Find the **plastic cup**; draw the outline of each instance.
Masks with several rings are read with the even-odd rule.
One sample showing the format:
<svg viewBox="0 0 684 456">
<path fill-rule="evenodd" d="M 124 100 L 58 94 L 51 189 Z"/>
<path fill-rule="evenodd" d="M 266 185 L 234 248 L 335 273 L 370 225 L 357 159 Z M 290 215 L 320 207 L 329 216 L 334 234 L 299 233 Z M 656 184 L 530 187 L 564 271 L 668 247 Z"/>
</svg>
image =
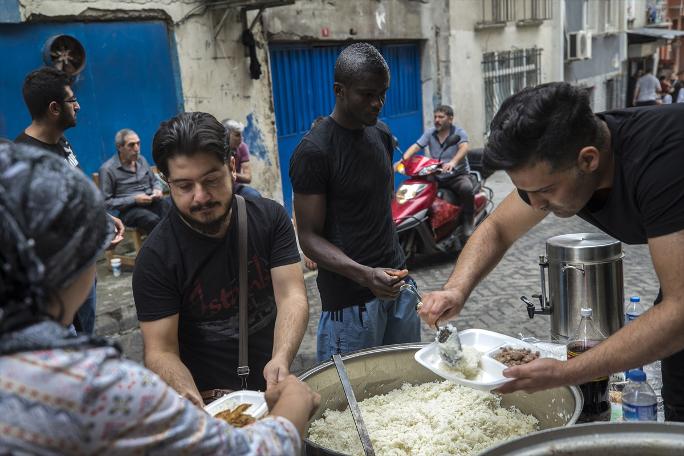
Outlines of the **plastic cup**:
<svg viewBox="0 0 684 456">
<path fill-rule="evenodd" d="M 122 272 L 122 267 L 121 269 L 122 264 L 121 259 L 117 258 L 111 260 L 111 264 L 112 272 L 114 277 L 118 277 L 120 276 Z"/>
</svg>

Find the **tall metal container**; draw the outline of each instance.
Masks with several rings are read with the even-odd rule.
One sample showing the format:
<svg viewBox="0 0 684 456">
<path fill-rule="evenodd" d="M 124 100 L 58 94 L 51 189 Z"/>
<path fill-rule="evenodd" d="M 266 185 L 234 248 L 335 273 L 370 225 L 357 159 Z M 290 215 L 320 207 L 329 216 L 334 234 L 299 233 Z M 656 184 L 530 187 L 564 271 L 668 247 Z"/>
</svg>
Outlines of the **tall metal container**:
<svg viewBox="0 0 684 456">
<path fill-rule="evenodd" d="M 608 336 L 619 330 L 623 325 L 624 313 L 623 266 L 622 262 L 623 254 L 621 243 L 608 235 L 596 233 L 578 233 L 558 236 L 548 239 L 546 243 L 546 256 L 540 256 L 540 270 L 542 294 L 537 296 L 542 304 L 542 311 L 530 310 L 530 302 L 524 298 L 531 316 L 535 313 L 550 314 L 551 322 L 551 338 L 563 342 L 571 337 L 580 320 L 580 308 L 591 307 L 593 311 L 593 319 L 604 335 Z M 545 269 L 548 269 L 548 301 L 546 290 Z"/>
</svg>

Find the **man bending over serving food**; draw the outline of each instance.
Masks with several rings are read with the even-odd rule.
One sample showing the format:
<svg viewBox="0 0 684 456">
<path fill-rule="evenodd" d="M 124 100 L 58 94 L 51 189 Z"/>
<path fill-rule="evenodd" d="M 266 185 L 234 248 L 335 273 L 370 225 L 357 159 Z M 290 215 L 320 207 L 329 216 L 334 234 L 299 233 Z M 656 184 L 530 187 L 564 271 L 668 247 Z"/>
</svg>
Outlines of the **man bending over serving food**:
<svg viewBox="0 0 684 456">
<path fill-rule="evenodd" d="M 663 395 L 666 421 L 684 421 L 684 255 L 684 135 L 680 132 L 684 121 L 684 105 L 641 107 L 594 113 L 586 90 L 566 83 L 548 83 L 521 91 L 505 100 L 492 122 L 489 139 L 484 152 L 484 164 L 488 169 L 506 171 L 516 188 L 477 229 L 458 258 L 454 271 L 442 290 L 425 295 L 420 314 L 429 325 L 458 316 L 474 287 L 492 270 L 514 242 L 552 213 L 563 218 L 578 216 L 614 238 L 629 244 L 647 244 L 661 289 L 654 307 L 594 348 L 566 362 L 549 359 L 541 359 L 505 370 L 504 375 L 514 379 L 500 388 L 501 393 L 519 390 L 534 391 L 570 384 L 580 384 L 599 377 L 637 367 L 662 358 Z"/>
<path fill-rule="evenodd" d="M 244 386 L 238 374 L 238 325 L 239 294 L 238 233 L 236 199 L 233 195 L 232 163 L 229 159 L 224 127 L 210 114 L 196 112 L 180 114 L 161 124 L 153 140 L 153 157 L 169 186 L 174 207 L 149 236 L 138 256 L 133 278 L 133 291 L 144 342 L 145 365 L 163 378 L 181 394 L 200 406 L 203 402 L 201 392 L 222 389 L 236 390 Z M 300 345 L 308 320 L 308 305 L 294 231 L 289 217 L 281 205 L 266 198 L 245 199 L 248 225 L 248 288 L 249 366 L 248 388 L 262 390 L 283 380 Z"/>
</svg>

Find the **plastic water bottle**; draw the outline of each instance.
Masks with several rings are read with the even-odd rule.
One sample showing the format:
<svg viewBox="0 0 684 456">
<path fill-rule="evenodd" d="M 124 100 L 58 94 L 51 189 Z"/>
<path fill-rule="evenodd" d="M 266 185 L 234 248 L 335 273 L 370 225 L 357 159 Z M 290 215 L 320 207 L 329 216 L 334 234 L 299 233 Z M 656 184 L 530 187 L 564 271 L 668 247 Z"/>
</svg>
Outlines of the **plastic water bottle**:
<svg viewBox="0 0 684 456">
<path fill-rule="evenodd" d="M 657 421 L 657 397 L 655 392 L 646 381 L 646 375 L 642 370 L 636 369 L 628 372 L 627 377 L 629 382 L 623 390 L 622 401 L 623 419 L 626 421 Z"/>
<path fill-rule="evenodd" d="M 626 325 L 630 323 L 646 311 L 640 301 L 640 296 L 632 296 L 625 312 L 624 324 Z"/>
<path fill-rule="evenodd" d="M 649 384 L 658 396 L 662 388 L 661 361 L 657 361 L 646 365 L 641 368 L 646 374 Z M 637 296 L 631 296 L 630 302 L 625 311 L 625 326 L 631 322 L 646 311 L 646 307 L 640 302 L 640 298 Z M 658 408 L 659 420 L 662 421 L 664 413 L 662 399 L 658 404 Z M 628 372 L 625 372 L 625 379 L 627 377 Z"/>
<path fill-rule="evenodd" d="M 640 316 L 645 310 L 640 301 L 640 296 L 630 296 L 630 302 L 625 309 L 624 318 L 624 325 L 626 326 Z M 626 380 L 629 371 L 625 371 L 624 374 Z"/>
<path fill-rule="evenodd" d="M 658 398 L 658 421 L 664 421 L 664 404 L 661 396 L 662 384 L 661 361 L 657 361 L 643 366 L 643 370 L 646 374 L 648 384 L 652 387 Z"/>
</svg>

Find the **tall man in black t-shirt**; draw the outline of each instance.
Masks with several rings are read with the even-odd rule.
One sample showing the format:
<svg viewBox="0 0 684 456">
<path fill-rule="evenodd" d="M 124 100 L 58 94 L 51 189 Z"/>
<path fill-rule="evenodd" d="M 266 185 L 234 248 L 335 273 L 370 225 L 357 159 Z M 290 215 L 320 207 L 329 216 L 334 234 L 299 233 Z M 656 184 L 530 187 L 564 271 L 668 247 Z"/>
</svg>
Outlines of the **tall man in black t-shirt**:
<svg viewBox="0 0 684 456">
<path fill-rule="evenodd" d="M 331 355 L 379 345 L 420 341 L 420 324 L 415 309 L 416 299 L 413 293 L 399 290 L 404 282 L 415 284 L 404 269 L 405 261 L 391 216 L 391 201 L 393 193 L 392 136 L 387 126 L 378 120 L 389 85 L 389 69 L 384 59 L 374 47 L 365 43 L 356 43 L 344 49 L 335 63 L 334 79 L 335 107 L 332 114 L 317 125 L 303 138 L 291 158 L 290 175 L 294 191 L 294 204 L 301 247 L 305 254 L 319 265 L 318 283 L 323 309 L 318 329 L 318 361 L 329 359 Z"/>
<path fill-rule="evenodd" d="M 77 116 L 80 106 L 71 87 L 71 78 L 63 72 L 51 67 L 43 67 L 28 74 L 25 78 L 22 91 L 23 97 L 32 119 L 32 123 L 15 139 L 15 143 L 27 144 L 50 151 L 60 156 L 72 167 L 78 167 L 78 161 L 69 143 L 63 135 L 66 130 L 75 126 L 77 122 Z M 77 313 L 74 324 L 79 332 L 90 334 L 94 332 L 96 313 L 96 286 L 94 283 L 90 294 Z M 110 245 L 111 249 L 123 239 L 124 227 L 122 223 L 118 218 L 112 217 L 118 233 Z"/>
<path fill-rule="evenodd" d="M 238 234 L 232 175 L 233 160 L 229 161 L 223 126 L 210 114 L 195 112 L 181 114 L 161 124 L 153 140 L 153 158 L 169 185 L 174 207 L 150 234 L 138 255 L 133 278 L 133 291 L 144 342 L 145 365 L 158 374 L 181 394 L 201 406 L 200 391 L 219 389 L 241 389 L 241 382 L 238 376 L 239 294 Z M 308 322 L 308 305 L 293 226 L 282 206 L 266 198 L 246 199 L 248 230 L 248 264 L 249 388 L 262 390 L 283 380 L 298 349 Z"/>
<path fill-rule="evenodd" d="M 517 189 L 509 195 L 475 232 L 461 254 L 451 277 L 442 290 L 425 295 L 421 315 L 430 325 L 459 313 L 472 290 L 498 262 L 512 244 L 551 212 L 560 217 L 579 216 L 610 235 L 628 244 L 648 244 L 661 288 L 660 303 L 596 347 L 567 362 L 545 359 L 505 370 L 504 375 L 515 379 L 501 388 L 504 393 L 521 389 L 532 391 L 568 384 L 580 384 L 611 373 L 623 371 L 661 359 L 666 420 L 684 421 L 684 351 L 684 266 L 684 131 L 684 104 L 626 109 L 596 114 L 592 113 L 587 92 L 565 83 L 551 83 L 524 90 L 506 100 L 492 121 L 490 137 L 484 156 L 486 167 L 506 170 Z"/>
</svg>

